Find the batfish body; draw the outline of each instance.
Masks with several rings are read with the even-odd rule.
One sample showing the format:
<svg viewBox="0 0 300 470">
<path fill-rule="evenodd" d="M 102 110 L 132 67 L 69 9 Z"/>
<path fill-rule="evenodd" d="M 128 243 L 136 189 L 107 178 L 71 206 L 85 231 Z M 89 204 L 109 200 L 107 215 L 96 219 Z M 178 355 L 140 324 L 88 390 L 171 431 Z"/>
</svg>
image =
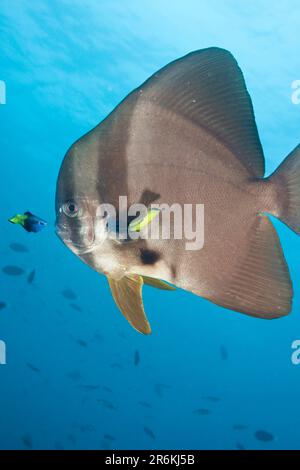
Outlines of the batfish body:
<svg viewBox="0 0 300 470">
<path fill-rule="evenodd" d="M 270 177 L 264 179 L 264 157 L 255 122 L 252 104 L 241 71 L 232 55 L 227 50 L 210 48 L 191 53 L 165 66 L 125 98 L 104 121 L 72 145 L 65 157 L 58 177 L 56 198 L 57 232 L 67 246 L 93 269 L 107 276 L 115 301 L 126 318 L 140 332 L 149 334 L 150 328 L 143 307 L 141 290 L 143 283 L 166 289 L 171 288 L 168 283 L 190 291 L 226 308 L 261 318 L 272 319 L 288 314 L 291 309 L 292 287 L 288 269 L 277 234 L 267 214 L 278 217 L 296 232 L 300 232 L 300 146 L 296 148 Z M 106 218 L 97 213 L 100 204 L 109 204 L 118 207 L 120 196 L 127 196 L 128 206 L 139 203 L 149 207 L 154 204 L 204 205 L 204 244 L 200 250 L 186 250 L 186 240 L 171 238 L 125 240 L 121 241 L 110 237 Z"/>
</svg>

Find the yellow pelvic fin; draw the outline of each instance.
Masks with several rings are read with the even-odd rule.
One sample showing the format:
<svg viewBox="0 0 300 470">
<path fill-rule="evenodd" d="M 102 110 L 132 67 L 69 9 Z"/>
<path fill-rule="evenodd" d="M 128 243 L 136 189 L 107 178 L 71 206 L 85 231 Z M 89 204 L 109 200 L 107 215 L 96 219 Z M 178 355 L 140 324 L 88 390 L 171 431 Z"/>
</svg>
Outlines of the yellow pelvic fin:
<svg viewBox="0 0 300 470">
<path fill-rule="evenodd" d="M 163 290 L 168 290 L 172 291 L 177 289 L 173 286 L 162 280 L 146 276 L 143 276 L 143 280 L 144 284 L 149 285 L 149 286 Z"/>
<path fill-rule="evenodd" d="M 135 274 L 131 275 L 125 276 L 119 280 L 115 280 L 109 277 L 107 277 L 113 297 L 117 305 L 124 316 L 133 327 L 142 334 L 151 334 L 151 328 L 146 316 L 143 305 L 142 294 L 143 278 Z"/>
<path fill-rule="evenodd" d="M 139 232 L 144 228 L 151 223 L 154 218 L 156 218 L 160 211 L 157 209 L 153 208 L 148 210 L 146 215 L 142 218 L 138 218 L 133 220 L 129 225 L 129 230 L 132 231 Z"/>
</svg>

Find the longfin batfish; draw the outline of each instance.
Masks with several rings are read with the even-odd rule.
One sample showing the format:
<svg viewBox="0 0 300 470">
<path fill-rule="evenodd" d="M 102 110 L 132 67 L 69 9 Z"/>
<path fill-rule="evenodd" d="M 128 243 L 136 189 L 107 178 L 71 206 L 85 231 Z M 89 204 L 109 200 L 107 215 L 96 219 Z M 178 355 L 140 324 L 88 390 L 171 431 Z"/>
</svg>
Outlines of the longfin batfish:
<svg viewBox="0 0 300 470">
<path fill-rule="evenodd" d="M 292 286 L 287 265 L 281 247 L 279 239 L 268 214 L 278 217 L 299 235 L 300 228 L 300 145 L 291 153 L 271 176 L 264 178 L 264 157 L 255 121 L 251 99 L 247 91 L 242 72 L 230 52 L 217 48 L 209 48 L 191 53 L 165 66 L 129 95 L 96 127 L 73 144 L 67 153 L 60 169 L 56 194 L 57 232 L 65 244 L 88 265 L 107 276 L 114 299 L 127 320 L 140 332 L 147 334 L 151 331 L 144 310 L 142 298 L 142 285 L 146 283 L 162 287 L 161 281 L 190 291 L 223 307 L 256 317 L 270 319 L 287 315 L 291 310 Z M 97 212 L 100 205 L 105 203 L 117 208 L 120 196 L 125 196 L 129 206 L 145 200 L 148 208 L 152 202 L 156 204 L 205 205 L 204 246 L 196 251 L 186 249 L 185 239 L 128 239 L 126 227 L 124 239 L 112 237 L 106 216 Z M 130 225 L 142 231 L 151 221 L 148 217 Z M 116 218 L 121 219 L 122 213 L 117 211 Z"/>
</svg>

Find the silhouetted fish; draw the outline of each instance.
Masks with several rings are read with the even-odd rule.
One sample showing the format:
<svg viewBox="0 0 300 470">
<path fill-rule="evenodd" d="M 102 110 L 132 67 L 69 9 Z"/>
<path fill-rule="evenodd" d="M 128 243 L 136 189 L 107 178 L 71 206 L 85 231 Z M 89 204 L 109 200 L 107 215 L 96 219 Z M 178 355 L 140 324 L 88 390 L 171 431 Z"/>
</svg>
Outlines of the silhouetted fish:
<svg viewBox="0 0 300 470">
<path fill-rule="evenodd" d="M 259 430 L 255 432 L 254 435 L 255 436 L 257 440 L 264 442 L 269 442 L 274 440 L 274 436 L 271 433 L 264 430 Z"/>
<path fill-rule="evenodd" d="M 84 433 L 87 432 L 95 432 L 96 430 L 95 426 L 94 426 L 90 424 L 83 424 L 85 425 L 80 425 L 79 430 L 80 428 L 80 431 Z"/>
<path fill-rule="evenodd" d="M 203 399 L 209 401 L 213 403 L 216 403 L 220 401 L 221 399 L 219 397 L 213 396 L 204 396 Z"/>
<path fill-rule="evenodd" d="M 40 369 L 36 367 L 36 366 L 31 363 L 27 362 L 26 364 L 29 369 L 37 373 L 40 373 Z"/>
<path fill-rule="evenodd" d="M 87 342 L 81 339 L 77 339 L 77 343 L 82 347 L 86 348 L 88 344 L 87 343 Z"/>
<path fill-rule="evenodd" d="M 145 434 L 146 434 L 153 439 L 155 439 L 155 435 L 153 431 L 148 427 L 145 426 L 144 429 Z"/>
<path fill-rule="evenodd" d="M 138 350 L 136 350 L 134 354 L 134 365 L 137 366 L 139 364 L 140 360 L 140 354 Z"/>
<path fill-rule="evenodd" d="M 200 408 L 195 410 L 194 409 L 194 413 L 198 414 L 202 416 L 210 415 L 212 413 L 211 410 L 204 408 Z"/>
<path fill-rule="evenodd" d="M 95 333 L 94 338 L 96 341 L 101 342 L 103 341 L 103 336 L 99 333 Z"/>
<path fill-rule="evenodd" d="M 130 324 L 141 333 L 149 334 L 151 329 L 143 308 L 142 286 L 150 278 L 158 284 L 160 279 L 192 292 L 220 306 L 256 317 L 270 319 L 287 315 L 291 310 L 292 286 L 288 269 L 277 234 L 268 214 L 275 216 L 299 234 L 300 229 L 300 145 L 296 147 L 271 176 L 264 178 L 265 168 L 264 156 L 255 121 L 252 103 L 241 70 L 231 53 L 223 49 L 213 47 L 193 52 L 166 65 L 125 98 L 101 123 L 75 142 L 67 152 L 58 175 L 56 195 L 56 230 L 65 245 L 96 271 L 106 275 L 116 304 Z M 205 211 L 205 242 L 195 249 L 187 249 L 185 237 L 164 237 L 132 240 L 128 243 L 129 225 L 124 227 L 125 241 L 114 236 L 116 230 L 120 236 L 120 225 L 113 230 L 105 216 L 99 217 L 100 204 L 109 204 L 119 211 L 119 196 L 127 196 L 129 209 L 134 203 L 143 203 L 148 212 L 152 210 L 151 204 L 171 206 L 175 202 L 181 206 L 202 204 Z M 170 228 L 169 219 L 165 221 L 159 216 L 162 230 Z M 117 223 L 123 214 L 116 213 Z"/>
<path fill-rule="evenodd" d="M 145 401 L 139 401 L 138 403 L 142 406 L 146 408 L 152 408 L 152 405 L 149 403 Z"/>
<path fill-rule="evenodd" d="M 67 288 L 62 291 L 62 295 L 67 299 L 69 300 L 73 300 L 77 299 L 77 296 L 71 289 Z"/>
<path fill-rule="evenodd" d="M 75 445 L 76 445 L 76 441 L 77 442 L 75 437 L 71 434 L 67 434 L 67 439 Z"/>
<path fill-rule="evenodd" d="M 64 450 L 64 447 L 60 441 L 55 441 L 54 446 L 55 450 Z"/>
<path fill-rule="evenodd" d="M 115 405 L 111 402 L 105 399 L 98 399 L 97 402 L 100 403 L 106 408 L 110 410 L 115 410 L 117 409 Z"/>
<path fill-rule="evenodd" d="M 169 385 L 158 383 L 160 384 L 155 384 L 154 389 L 157 395 L 161 398 L 163 397 L 164 393 L 164 391 L 171 388 Z"/>
<path fill-rule="evenodd" d="M 109 441 L 104 439 L 103 442 L 101 449 L 104 450 L 111 450 L 111 445 L 112 441 Z"/>
<path fill-rule="evenodd" d="M 28 284 L 32 284 L 35 278 L 36 272 L 36 271 L 34 268 L 29 274 L 27 277 L 27 280 Z"/>
<path fill-rule="evenodd" d="M 82 312 L 83 311 L 81 307 L 77 304 L 73 303 L 70 303 L 70 307 L 79 312 Z"/>
<path fill-rule="evenodd" d="M 110 387 L 106 386 L 103 386 L 103 390 L 108 391 L 106 392 L 112 393 L 113 391 Z"/>
<path fill-rule="evenodd" d="M 233 424 L 233 429 L 239 431 L 245 430 L 249 427 L 248 426 L 241 424 L 235 424 L 234 426 Z"/>
<path fill-rule="evenodd" d="M 66 375 L 72 380 L 75 381 L 79 381 L 82 377 L 82 375 L 80 371 L 78 370 L 74 370 L 70 372 Z"/>
<path fill-rule="evenodd" d="M 105 434 L 104 437 L 106 439 L 110 441 L 114 441 L 115 440 L 114 436 L 113 436 L 109 434 Z"/>
<path fill-rule="evenodd" d="M 33 442 L 31 437 L 29 436 L 31 435 L 26 434 L 21 437 L 21 439 L 25 447 L 29 448 L 27 449 L 32 449 L 33 447 Z"/>
<path fill-rule="evenodd" d="M 7 303 L 2 301 L 0 301 L 0 310 L 2 310 L 6 308 L 7 307 Z"/>
<path fill-rule="evenodd" d="M 7 265 L 2 268 L 2 271 L 6 274 L 12 276 L 18 276 L 23 274 L 24 273 L 24 269 L 20 267 L 12 265 Z"/>
<path fill-rule="evenodd" d="M 98 385 L 80 385 L 79 387 L 84 390 L 89 391 L 93 391 L 98 389 L 101 387 Z"/>
<path fill-rule="evenodd" d="M 121 364 L 119 363 L 112 363 L 110 366 L 110 367 L 115 369 L 119 369 L 121 370 L 123 368 Z"/>
<path fill-rule="evenodd" d="M 226 347 L 225 346 L 221 346 L 220 349 L 220 353 L 221 357 L 223 360 L 227 360 L 228 358 L 228 352 Z"/>
<path fill-rule="evenodd" d="M 236 443 L 236 448 L 239 450 L 245 450 L 245 449 L 244 445 L 239 442 Z"/>
<path fill-rule="evenodd" d="M 14 252 L 24 253 L 29 252 L 29 249 L 24 245 L 20 243 L 11 243 L 9 246 L 11 250 L 16 251 Z"/>
</svg>

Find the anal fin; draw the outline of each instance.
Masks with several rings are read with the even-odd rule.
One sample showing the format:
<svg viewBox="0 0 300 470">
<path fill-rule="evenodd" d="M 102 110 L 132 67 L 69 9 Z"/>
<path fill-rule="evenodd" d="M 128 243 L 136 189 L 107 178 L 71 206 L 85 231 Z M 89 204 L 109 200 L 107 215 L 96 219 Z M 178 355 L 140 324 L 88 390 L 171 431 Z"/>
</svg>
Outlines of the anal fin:
<svg viewBox="0 0 300 470">
<path fill-rule="evenodd" d="M 215 293 L 207 298 L 213 302 L 226 308 L 247 314 L 251 316 L 267 319 L 272 319 L 281 317 L 290 313 L 293 292 L 289 272 L 282 250 L 279 239 L 271 221 L 267 216 L 258 216 L 250 228 L 247 238 L 249 239 L 247 249 L 243 248 L 237 258 L 237 262 L 232 276 L 227 282 L 223 279 Z"/>
</svg>

